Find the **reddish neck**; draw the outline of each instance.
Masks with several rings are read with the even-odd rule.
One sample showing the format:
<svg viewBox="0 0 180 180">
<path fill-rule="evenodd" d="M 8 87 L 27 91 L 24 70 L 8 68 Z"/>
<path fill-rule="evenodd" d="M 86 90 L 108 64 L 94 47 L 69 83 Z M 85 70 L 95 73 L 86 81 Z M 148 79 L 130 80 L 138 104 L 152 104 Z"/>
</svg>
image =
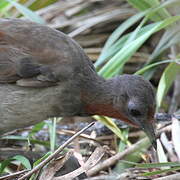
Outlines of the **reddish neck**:
<svg viewBox="0 0 180 180">
<path fill-rule="evenodd" d="M 84 103 L 84 110 L 87 114 L 92 115 L 101 115 L 119 119 L 134 125 L 121 111 L 121 109 L 116 110 L 113 106 L 114 97 L 115 97 L 113 89 L 113 79 L 105 80 L 101 78 L 102 79 L 98 79 L 98 81 L 92 81 L 96 83 L 91 84 L 87 84 L 90 85 L 84 89 L 82 93 L 82 100 Z"/>
<path fill-rule="evenodd" d="M 132 122 L 124 115 L 119 111 L 113 108 L 113 106 L 108 104 L 89 104 L 85 106 L 85 110 L 88 114 L 93 115 L 99 115 L 106 116 L 122 120 L 134 126 L 138 126 Z"/>
</svg>

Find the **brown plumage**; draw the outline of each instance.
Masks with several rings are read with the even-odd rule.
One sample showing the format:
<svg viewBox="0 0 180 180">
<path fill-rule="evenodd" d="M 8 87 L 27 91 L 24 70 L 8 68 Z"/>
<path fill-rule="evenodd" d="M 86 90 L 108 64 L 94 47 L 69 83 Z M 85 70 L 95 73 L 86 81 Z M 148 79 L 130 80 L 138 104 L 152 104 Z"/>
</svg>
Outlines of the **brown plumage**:
<svg viewBox="0 0 180 180">
<path fill-rule="evenodd" d="M 153 127 L 153 118 L 155 107 L 154 93 L 150 83 L 139 76 L 135 75 L 125 75 L 119 76 L 106 80 L 99 76 L 96 72 L 92 63 L 82 49 L 76 42 L 66 35 L 60 32 L 45 26 L 23 20 L 15 19 L 0 19 L 0 96 L 1 100 L 0 119 L 0 129 L 1 133 L 18 128 L 33 124 L 49 117 L 60 116 L 77 116 L 104 115 L 119 119 L 140 127 L 141 127 L 154 142 L 155 138 Z"/>
</svg>

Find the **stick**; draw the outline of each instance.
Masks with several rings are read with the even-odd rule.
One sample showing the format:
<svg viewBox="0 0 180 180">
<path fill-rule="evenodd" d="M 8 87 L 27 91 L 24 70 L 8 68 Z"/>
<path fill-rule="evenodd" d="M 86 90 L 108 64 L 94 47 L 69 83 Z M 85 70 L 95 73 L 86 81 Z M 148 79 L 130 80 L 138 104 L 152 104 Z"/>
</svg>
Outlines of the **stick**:
<svg viewBox="0 0 180 180">
<path fill-rule="evenodd" d="M 180 173 L 175 173 L 177 174 L 174 174 L 162 177 L 154 179 L 155 180 L 176 180 L 180 179 Z"/>
<path fill-rule="evenodd" d="M 10 174 L 3 176 L 0 177 L 0 180 L 6 180 L 14 178 L 18 176 L 27 172 L 29 171 L 27 170 L 24 170 L 20 171 Z"/>
<path fill-rule="evenodd" d="M 73 179 L 78 176 L 84 172 L 86 172 L 97 164 L 101 159 L 104 155 L 104 151 L 105 152 L 103 148 L 101 147 L 97 147 L 93 153 L 89 158 L 84 165 L 77 169 L 69 173 L 62 176 L 52 178 L 54 179 L 52 180 L 68 180 Z"/>
<path fill-rule="evenodd" d="M 55 151 L 54 152 L 53 154 L 52 154 L 43 161 L 30 171 L 26 174 L 18 179 L 20 180 L 24 180 L 29 177 L 34 173 L 41 169 L 44 166 L 55 157 L 56 157 L 57 153 L 58 154 L 69 144 L 77 137 L 87 129 L 91 127 L 93 125 L 94 125 L 95 122 L 90 123 L 88 126 L 85 127 L 70 138 Z"/>
<path fill-rule="evenodd" d="M 111 166 L 115 164 L 117 161 L 121 159 L 128 154 L 132 153 L 133 152 L 138 148 L 142 145 L 140 144 L 142 144 L 148 140 L 147 136 L 146 138 L 144 138 L 128 148 L 122 152 L 120 152 L 113 156 L 108 159 L 104 160 L 103 162 L 98 164 L 88 171 L 87 172 L 88 176 L 91 176 L 96 174 L 100 171 L 106 169 Z"/>
</svg>

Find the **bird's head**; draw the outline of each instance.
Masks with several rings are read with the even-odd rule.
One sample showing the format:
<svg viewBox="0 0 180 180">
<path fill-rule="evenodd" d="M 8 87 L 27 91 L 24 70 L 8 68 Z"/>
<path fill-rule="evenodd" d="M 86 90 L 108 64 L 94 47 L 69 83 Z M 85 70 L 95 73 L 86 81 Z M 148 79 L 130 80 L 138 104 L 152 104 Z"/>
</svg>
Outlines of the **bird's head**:
<svg viewBox="0 0 180 180">
<path fill-rule="evenodd" d="M 134 125 L 139 127 L 146 133 L 154 147 L 156 147 L 156 139 L 154 129 L 154 123 L 155 101 L 155 95 L 152 86 L 149 81 L 145 80 L 145 79 L 138 75 L 121 75 L 123 76 L 118 76 L 113 78 L 113 92 L 114 96 L 113 103 L 113 109 L 114 109 L 120 112 L 121 116 L 124 117 L 124 120 Z"/>
<path fill-rule="evenodd" d="M 138 75 L 120 75 L 122 76 L 117 76 L 107 80 L 105 80 L 101 83 L 99 83 L 94 87 L 101 87 L 99 91 L 98 88 L 90 88 L 90 94 L 85 97 L 94 97 L 87 100 L 86 101 L 85 112 L 90 115 L 100 115 L 107 116 L 115 118 L 120 119 L 130 124 L 140 128 L 146 133 L 154 147 L 156 147 L 156 139 L 154 129 L 154 123 L 155 101 L 155 97 L 153 89 L 151 83 L 142 77 Z M 89 91 L 87 88 L 86 91 Z"/>
</svg>

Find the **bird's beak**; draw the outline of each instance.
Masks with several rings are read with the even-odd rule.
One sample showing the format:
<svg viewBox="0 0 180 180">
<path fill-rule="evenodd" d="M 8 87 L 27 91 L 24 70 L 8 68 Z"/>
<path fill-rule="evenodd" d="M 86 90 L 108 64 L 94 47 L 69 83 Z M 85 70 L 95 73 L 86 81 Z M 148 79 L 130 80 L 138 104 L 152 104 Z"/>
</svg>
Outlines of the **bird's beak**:
<svg viewBox="0 0 180 180">
<path fill-rule="evenodd" d="M 149 139 L 155 149 L 157 149 L 156 137 L 154 128 L 152 123 L 141 123 L 141 125 L 140 125 L 143 131 L 145 132 Z"/>
<path fill-rule="evenodd" d="M 157 149 L 156 137 L 155 132 L 153 125 L 153 122 L 152 124 L 150 120 L 148 124 L 147 121 L 142 120 L 138 119 L 139 120 L 135 119 L 134 118 L 134 122 L 136 122 L 139 127 L 145 132 L 154 148 Z"/>
</svg>

